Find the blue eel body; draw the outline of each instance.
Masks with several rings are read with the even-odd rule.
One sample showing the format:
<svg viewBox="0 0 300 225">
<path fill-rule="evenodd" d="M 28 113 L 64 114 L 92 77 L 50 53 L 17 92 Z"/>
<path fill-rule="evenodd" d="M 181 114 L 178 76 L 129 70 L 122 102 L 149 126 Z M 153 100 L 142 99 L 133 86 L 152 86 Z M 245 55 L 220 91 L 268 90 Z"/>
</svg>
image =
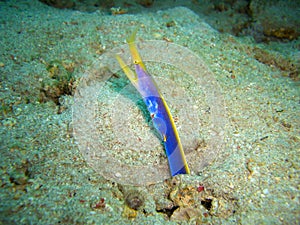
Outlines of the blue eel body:
<svg viewBox="0 0 300 225">
<path fill-rule="evenodd" d="M 135 67 L 135 73 L 130 69 L 118 55 L 116 57 L 121 67 L 131 82 L 136 88 L 142 96 L 143 100 L 146 105 L 152 119 L 153 124 L 161 136 L 162 141 L 164 145 L 168 159 L 170 171 L 172 176 L 179 174 L 189 174 L 190 172 L 187 164 L 182 146 L 179 137 L 178 133 L 171 114 L 169 109 L 164 99 L 155 82 L 151 76 L 146 72 L 145 66 L 141 59 L 134 42 L 137 30 L 136 29 L 128 40 L 127 40 Z"/>
</svg>

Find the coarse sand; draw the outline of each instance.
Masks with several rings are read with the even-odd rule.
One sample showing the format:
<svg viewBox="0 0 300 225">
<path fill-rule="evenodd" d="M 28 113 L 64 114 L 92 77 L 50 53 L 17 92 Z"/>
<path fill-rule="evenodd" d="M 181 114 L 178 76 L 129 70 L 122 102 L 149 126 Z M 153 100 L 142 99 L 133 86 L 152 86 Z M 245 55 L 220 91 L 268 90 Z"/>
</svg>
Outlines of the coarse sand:
<svg viewBox="0 0 300 225">
<path fill-rule="evenodd" d="M 237 37 L 216 31 L 206 23 L 201 16 L 184 7 L 133 14 L 111 15 L 100 10 L 91 13 L 72 10 L 52 8 L 37 1 L 0 1 L 0 79 L 1 120 L 0 131 L 0 224 L 266 224 L 300 224 L 299 200 L 300 100 L 299 76 L 289 77 L 295 65 L 300 62 L 299 41 L 258 43 L 252 37 Z M 113 54 L 116 49 L 129 62 L 130 58 L 125 53 L 126 39 L 136 27 L 140 27 L 137 36 L 137 43 L 146 62 L 146 66 L 153 75 L 168 102 L 192 168 L 192 174 L 169 178 L 166 158 L 161 144 L 150 122 L 148 114 L 134 89 L 117 65 Z M 101 164 L 95 165 L 83 148 L 101 158 Z M 167 52 L 171 47 L 178 45 L 178 50 Z M 148 179 L 147 168 L 155 175 Z M 155 174 L 155 167 L 163 172 Z M 160 44 L 148 45 L 149 41 Z"/>
</svg>

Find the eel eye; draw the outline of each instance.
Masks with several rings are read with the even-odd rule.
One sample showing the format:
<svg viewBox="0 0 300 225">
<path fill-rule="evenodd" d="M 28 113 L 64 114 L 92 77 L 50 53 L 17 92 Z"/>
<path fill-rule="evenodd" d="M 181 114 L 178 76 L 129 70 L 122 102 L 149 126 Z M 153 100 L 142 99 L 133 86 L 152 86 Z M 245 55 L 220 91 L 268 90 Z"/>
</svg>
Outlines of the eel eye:
<svg viewBox="0 0 300 225">
<path fill-rule="evenodd" d="M 140 62 L 138 60 L 134 60 L 133 62 L 134 64 L 138 64 Z"/>
</svg>

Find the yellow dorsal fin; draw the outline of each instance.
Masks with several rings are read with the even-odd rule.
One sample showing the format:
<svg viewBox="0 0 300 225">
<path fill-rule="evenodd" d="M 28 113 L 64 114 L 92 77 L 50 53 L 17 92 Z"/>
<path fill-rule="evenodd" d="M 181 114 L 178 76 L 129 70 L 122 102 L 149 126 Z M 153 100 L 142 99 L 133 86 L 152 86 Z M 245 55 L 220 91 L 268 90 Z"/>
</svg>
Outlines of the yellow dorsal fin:
<svg viewBox="0 0 300 225">
<path fill-rule="evenodd" d="M 134 64 L 136 64 L 140 65 L 143 70 L 146 71 L 146 68 L 139 54 L 135 44 L 135 40 L 136 34 L 139 28 L 138 26 L 133 32 L 129 38 L 127 38 L 127 42 L 129 46 L 129 49 L 131 53 L 132 59 Z"/>
</svg>

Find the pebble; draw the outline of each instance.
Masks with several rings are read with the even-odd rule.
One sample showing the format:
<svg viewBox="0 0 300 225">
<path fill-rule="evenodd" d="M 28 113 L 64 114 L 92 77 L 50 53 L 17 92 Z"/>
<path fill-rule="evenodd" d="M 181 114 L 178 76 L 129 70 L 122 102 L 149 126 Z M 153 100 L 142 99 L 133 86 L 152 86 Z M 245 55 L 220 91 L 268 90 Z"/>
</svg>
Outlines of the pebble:
<svg viewBox="0 0 300 225">
<path fill-rule="evenodd" d="M 269 194 L 269 190 L 268 189 L 264 189 L 263 192 L 264 195 L 268 195 Z"/>
<path fill-rule="evenodd" d="M 6 118 L 6 119 L 2 121 L 3 126 L 11 127 L 15 125 L 17 123 L 16 119 L 12 118 Z"/>
</svg>

